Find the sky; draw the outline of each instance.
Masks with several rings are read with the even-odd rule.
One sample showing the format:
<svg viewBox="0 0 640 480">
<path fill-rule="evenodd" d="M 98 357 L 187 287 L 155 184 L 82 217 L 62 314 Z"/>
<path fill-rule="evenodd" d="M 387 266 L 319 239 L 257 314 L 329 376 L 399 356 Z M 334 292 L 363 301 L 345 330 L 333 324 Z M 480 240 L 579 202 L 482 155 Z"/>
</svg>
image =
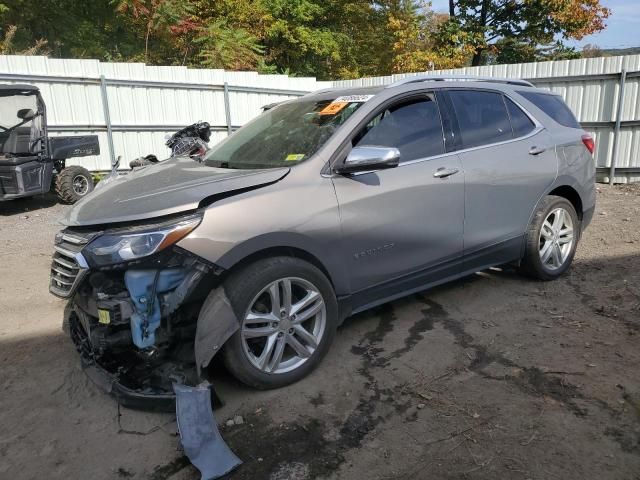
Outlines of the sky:
<svg viewBox="0 0 640 480">
<path fill-rule="evenodd" d="M 568 41 L 567 44 L 579 49 L 586 44 L 593 44 L 603 48 L 617 48 L 640 47 L 640 0 L 600 0 L 603 5 L 609 7 L 612 11 L 610 17 L 606 20 L 607 28 L 601 32 L 587 37 L 579 41 Z M 432 0 L 433 9 L 436 11 L 448 12 L 448 0 Z"/>
</svg>

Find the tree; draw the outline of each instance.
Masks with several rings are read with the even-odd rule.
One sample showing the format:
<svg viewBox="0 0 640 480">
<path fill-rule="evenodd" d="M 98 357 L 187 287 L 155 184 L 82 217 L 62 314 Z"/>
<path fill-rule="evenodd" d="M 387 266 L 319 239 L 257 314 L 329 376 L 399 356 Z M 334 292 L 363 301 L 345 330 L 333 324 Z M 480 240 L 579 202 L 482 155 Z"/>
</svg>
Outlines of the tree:
<svg viewBox="0 0 640 480">
<path fill-rule="evenodd" d="M 587 44 L 582 48 L 581 55 L 582 58 L 593 58 L 605 56 L 602 50 L 599 46 L 592 44 Z"/>
<path fill-rule="evenodd" d="M 149 41 L 152 35 L 160 31 L 166 33 L 171 32 L 171 27 L 177 27 L 180 23 L 185 21 L 186 17 L 192 13 L 192 6 L 189 2 L 182 0 L 113 0 L 119 13 L 130 15 L 134 21 L 142 21 L 144 28 L 144 39 L 145 43 L 144 58 L 147 63 L 149 56 Z"/>
<path fill-rule="evenodd" d="M 423 1 L 399 1 L 394 3 L 388 14 L 388 23 L 393 39 L 392 50 L 393 54 L 392 65 L 392 71 L 396 73 L 424 71 L 428 70 L 454 68 L 463 66 L 471 52 L 470 48 L 456 43 L 452 49 L 450 44 L 441 40 L 443 39 L 435 34 L 447 20 L 446 16 L 434 14 L 428 3 Z"/>
<path fill-rule="evenodd" d="M 216 19 L 200 29 L 195 41 L 201 48 L 199 55 L 204 66 L 237 70 L 247 70 L 259 68 L 260 63 L 264 48 L 258 41 L 256 37 L 243 28 L 231 28 L 224 19 Z"/>
<path fill-rule="evenodd" d="M 5 55 L 13 54 L 22 55 L 28 55 L 47 54 L 48 50 L 46 49 L 47 41 L 43 39 L 38 39 L 34 45 L 23 50 L 15 50 L 13 43 L 17 31 L 17 27 L 14 25 L 9 25 L 6 29 L 4 37 L 0 42 L 0 54 Z"/>
<path fill-rule="evenodd" d="M 466 33 L 466 44 L 473 48 L 472 65 L 479 65 L 489 57 L 494 59 L 519 57 L 534 60 L 570 54 L 561 41 L 568 39 L 581 39 L 585 36 L 605 29 L 605 21 L 611 10 L 601 5 L 600 0 L 449 0 L 449 20 L 446 26 L 450 33 L 459 37 L 462 33 Z"/>
</svg>

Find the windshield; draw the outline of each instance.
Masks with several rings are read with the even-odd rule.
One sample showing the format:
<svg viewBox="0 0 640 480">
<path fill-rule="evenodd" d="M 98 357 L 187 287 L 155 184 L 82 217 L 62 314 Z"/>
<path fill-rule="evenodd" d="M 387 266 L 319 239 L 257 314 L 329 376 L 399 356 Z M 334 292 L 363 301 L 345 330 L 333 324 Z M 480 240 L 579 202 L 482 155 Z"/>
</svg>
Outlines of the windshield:
<svg viewBox="0 0 640 480">
<path fill-rule="evenodd" d="M 295 101 L 278 106 L 265 112 L 222 142 L 214 146 L 205 156 L 204 162 L 207 166 L 223 168 L 253 169 L 277 167 L 294 165 L 306 160 L 318 151 L 341 125 L 371 96 L 359 95 L 319 101 L 307 100 Z"/>
<path fill-rule="evenodd" d="M 34 113 L 38 111 L 37 103 L 37 99 L 35 95 L 12 95 L 6 96 L 0 96 L 0 127 L 5 130 L 23 123 L 24 126 L 28 126 L 31 124 L 28 120 L 29 116 L 25 114 L 30 110 Z"/>
<path fill-rule="evenodd" d="M 0 156 L 29 156 L 45 149 L 42 134 L 42 116 L 38 115 L 38 100 L 35 94 L 13 94 L 0 96 Z"/>
</svg>

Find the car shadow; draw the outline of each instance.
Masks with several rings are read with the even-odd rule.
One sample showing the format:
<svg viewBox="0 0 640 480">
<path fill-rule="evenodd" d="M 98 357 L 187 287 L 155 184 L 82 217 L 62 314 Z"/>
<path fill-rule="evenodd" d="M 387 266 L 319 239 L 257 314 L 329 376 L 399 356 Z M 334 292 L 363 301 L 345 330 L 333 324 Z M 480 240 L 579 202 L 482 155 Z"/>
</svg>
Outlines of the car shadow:
<svg viewBox="0 0 640 480">
<path fill-rule="evenodd" d="M 11 216 L 24 214 L 24 213 L 50 207 L 59 202 L 55 194 L 47 193 L 28 197 L 20 198 L 3 202 L 0 202 L 0 216 Z"/>
</svg>

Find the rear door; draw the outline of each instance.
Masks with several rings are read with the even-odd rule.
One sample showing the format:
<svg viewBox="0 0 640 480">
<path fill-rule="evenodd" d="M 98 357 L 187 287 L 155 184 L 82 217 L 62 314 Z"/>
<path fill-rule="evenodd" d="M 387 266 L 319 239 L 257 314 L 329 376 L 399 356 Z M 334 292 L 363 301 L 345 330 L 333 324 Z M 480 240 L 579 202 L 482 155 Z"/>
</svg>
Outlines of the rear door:
<svg viewBox="0 0 640 480">
<path fill-rule="evenodd" d="M 557 175 L 557 162 L 553 142 L 549 133 L 509 97 L 498 91 L 484 90 L 450 89 L 447 93 L 450 106 L 454 113 L 458 142 L 457 148 L 465 174 L 465 211 L 464 232 L 465 270 L 481 269 L 487 266 L 516 259 L 521 255 L 522 242 L 532 211 L 543 193 Z"/>
<path fill-rule="evenodd" d="M 343 238 L 342 252 L 350 277 L 354 306 L 371 304 L 459 271 L 461 265 L 455 261 L 461 258 L 463 248 L 464 178 L 459 159 L 455 153 L 446 154 L 439 108 L 434 95 L 430 93 L 422 93 L 392 103 L 375 112 L 361 131 L 356 132 L 352 140 L 352 146 L 373 145 L 398 148 L 401 154 L 400 165 L 396 168 L 333 178 L 341 215 Z M 452 174 L 439 177 L 439 171 Z"/>
</svg>

